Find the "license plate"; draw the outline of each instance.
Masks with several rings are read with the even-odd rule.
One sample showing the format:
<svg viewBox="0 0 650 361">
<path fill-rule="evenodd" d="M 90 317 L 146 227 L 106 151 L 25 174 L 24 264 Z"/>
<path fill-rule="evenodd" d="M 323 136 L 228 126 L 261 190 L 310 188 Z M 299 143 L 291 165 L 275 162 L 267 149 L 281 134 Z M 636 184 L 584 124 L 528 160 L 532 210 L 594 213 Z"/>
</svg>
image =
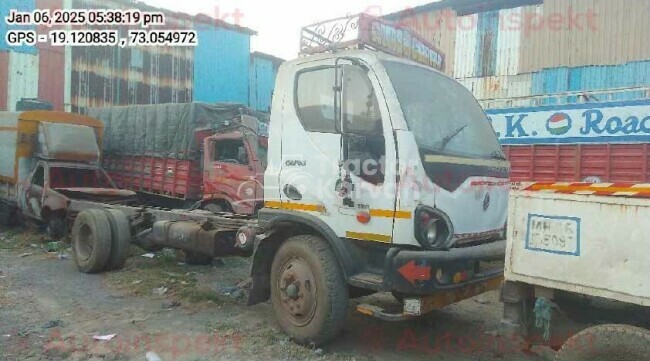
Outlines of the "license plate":
<svg viewBox="0 0 650 361">
<path fill-rule="evenodd" d="M 559 216 L 552 216 L 533 214 L 529 214 L 527 228 L 526 249 L 533 251 L 576 256 L 580 256 L 580 218 Z"/>
</svg>

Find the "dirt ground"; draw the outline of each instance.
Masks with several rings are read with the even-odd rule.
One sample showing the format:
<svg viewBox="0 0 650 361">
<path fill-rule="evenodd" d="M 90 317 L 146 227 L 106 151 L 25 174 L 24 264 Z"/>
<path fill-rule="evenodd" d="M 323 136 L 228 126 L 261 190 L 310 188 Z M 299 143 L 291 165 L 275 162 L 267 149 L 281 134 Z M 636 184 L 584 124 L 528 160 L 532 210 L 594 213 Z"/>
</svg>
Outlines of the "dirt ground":
<svg viewBox="0 0 650 361">
<path fill-rule="evenodd" d="M 141 256 L 144 252 L 136 250 L 122 271 L 96 275 L 78 273 L 64 243 L 49 243 L 45 237 L 35 230 L 0 230 L 0 360 L 30 360 L 113 361 L 144 360 L 147 351 L 153 351 L 163 360 L 355 360 L 536 361 L 552 359 L 552 355 L 543 349 L 540 354 L 524 354 L 513 344 L 505 343 L 506 355 L 500 358 L 493 355 L 494 331 L 502 313 L 496 291 L 460 303 L 413 321 L 392 323 L 370 318 L 355 311 L 355 304 L 362 302 L 396 302 L 388 295 L 376 295 L 351 301 L 347 326 L 341 336 L 321 349 L 298 346 L 281 333 L 273 321 L 271 305 L 267 303 L 251 307 L 245 305 L 246 291 L 236 285 L 247 279 L 248 259 L 233 259 L 215 260 L 212 266 L 188 266 L 181 263 L 174 252 L 161 252 L 151 259 Z M 94 336 L 117 335 L 109 340 L 94 340 Z"/>
</svg>

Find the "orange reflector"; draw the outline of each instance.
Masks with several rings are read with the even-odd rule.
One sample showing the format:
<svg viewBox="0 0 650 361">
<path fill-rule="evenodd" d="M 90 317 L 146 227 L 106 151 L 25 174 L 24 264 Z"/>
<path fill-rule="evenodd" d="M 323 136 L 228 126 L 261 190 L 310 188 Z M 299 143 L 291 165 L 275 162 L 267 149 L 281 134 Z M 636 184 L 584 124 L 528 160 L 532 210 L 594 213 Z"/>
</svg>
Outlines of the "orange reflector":
<svg viewBox="0 0 650 361">
<path fill-rule="evenodd" d="M 358 214 L 357 212 L 356 218 L 359 222 L 365 224 L 369 223 L 370 219 L 371 218 L 369 213 L 365 212 L 359 212 Z"/>
</svg>

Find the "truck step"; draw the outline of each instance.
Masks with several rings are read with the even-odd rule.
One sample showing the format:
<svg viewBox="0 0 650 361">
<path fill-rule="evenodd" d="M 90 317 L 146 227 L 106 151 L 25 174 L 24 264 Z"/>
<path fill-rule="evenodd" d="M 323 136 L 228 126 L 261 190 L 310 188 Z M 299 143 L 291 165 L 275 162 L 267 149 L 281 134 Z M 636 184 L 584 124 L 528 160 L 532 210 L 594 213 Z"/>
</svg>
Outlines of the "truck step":
<svg viewBox="0 0 650 361">
<path fill-rule="evenodd" d="M 386 321 L 402 321 L 411 319 L 415 317 L 415 316 L 403 313 L 404 312 L 391 312 L 384 309 L 378 306 L 367 304 L 359 304 L 357 307 L 357 311 L 363 314 L 377 318 Z"/>
<path fill-rule="evenodd" d="M 365 288 L 377 291 L 383 291 L 383 275 L 375 273 L 367 272 L 363 272 L 353 276 L 349 279 L 349 283 L 354 286 L 362 288 Z"/>
</svg>

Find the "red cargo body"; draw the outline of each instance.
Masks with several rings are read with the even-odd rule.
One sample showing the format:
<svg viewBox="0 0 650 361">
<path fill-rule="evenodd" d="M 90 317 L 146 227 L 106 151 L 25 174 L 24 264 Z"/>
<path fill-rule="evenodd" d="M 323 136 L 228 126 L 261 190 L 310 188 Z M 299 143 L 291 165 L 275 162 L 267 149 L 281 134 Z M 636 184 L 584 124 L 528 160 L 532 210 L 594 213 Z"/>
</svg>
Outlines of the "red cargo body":
<svg viewBox="0 0 650 361">
<path fill-rule="evenodd" d="M 169 197 L 190 200 L 202 200 L 202 177 L 200 160 L 181 160 L 169 158 L 164 158 L 140 156 L 109 156 L 104 157 L 103 166 L 119 187 L 137 191 L 158 194 Z"/>
<path fill-rule="evenodd" d="M 585 144 L 551 145 L 509 145 L 503 146 L 504 151 L 511 164 L 511 181 L 516 182 L 526 182 L 530 181 L 543 182 L 581 182 L 594 177 L 603 182 L 622 182 L 645 183 L 650 182 L 650 144 Z"/>
</svg>

